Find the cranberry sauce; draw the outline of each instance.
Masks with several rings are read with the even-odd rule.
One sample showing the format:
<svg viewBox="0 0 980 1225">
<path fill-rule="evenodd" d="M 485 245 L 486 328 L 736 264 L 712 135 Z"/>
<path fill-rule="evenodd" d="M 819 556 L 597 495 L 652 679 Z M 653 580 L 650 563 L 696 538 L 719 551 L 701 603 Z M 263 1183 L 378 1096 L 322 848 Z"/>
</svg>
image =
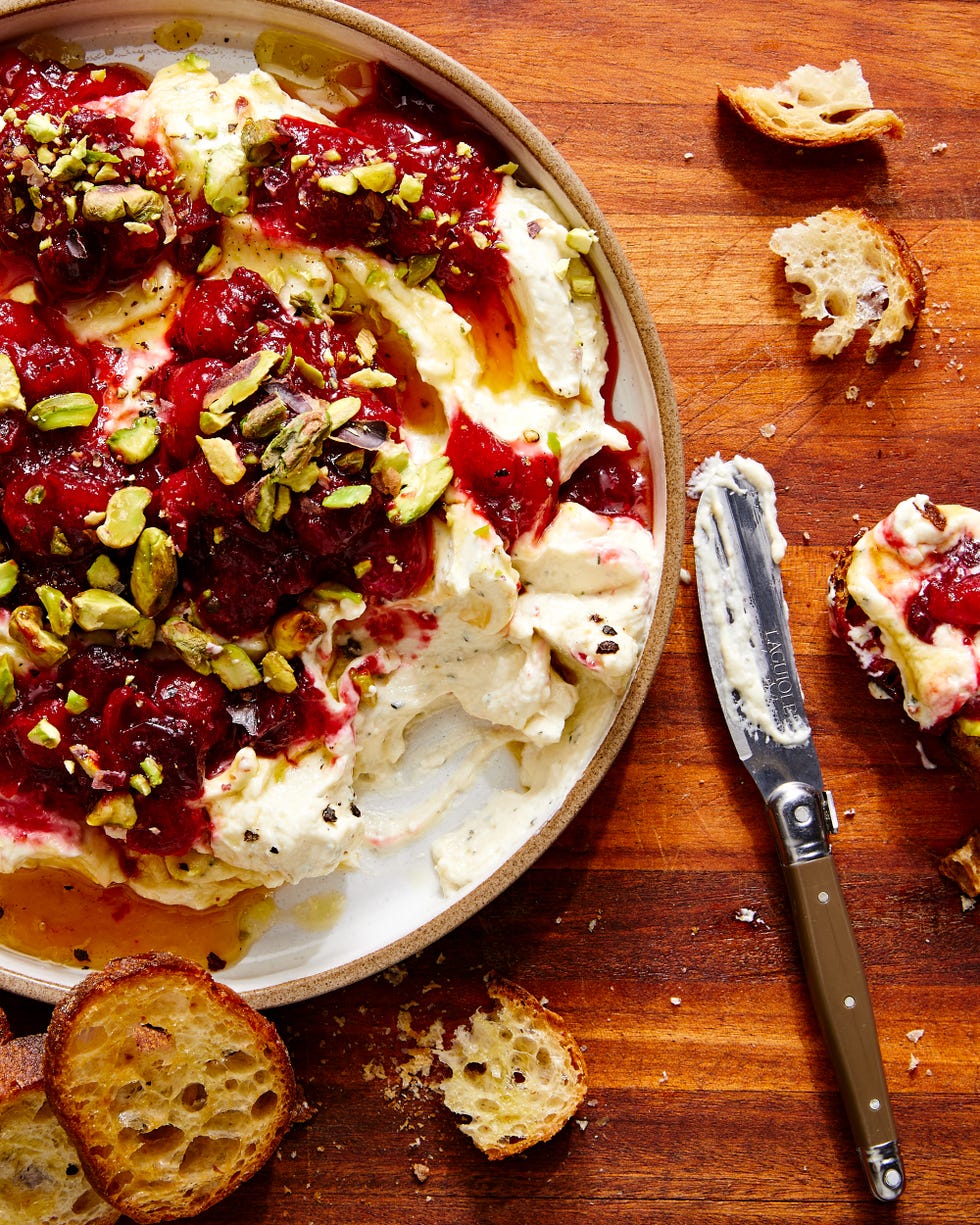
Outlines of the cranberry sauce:
<svg viewBox="0 0 980 1225">
<path fill-rule="evenodd" d="M 280 118 L 261 158 L 265 163 L 254 171 L 251 210 L 277 239 L 292 239 L 326 247 L 353 243 L 409 265 L 409 278 L 416 282 L 433 275 L 444 290 L 470 290 L 487 282 L 506 280 L 506 267 L 491 216 L 501 177 L 492 168 L 505 160 L 483 135 L 470 130 L 391 72 L 378 68 L 375 92 L 365 103 L 336 117 L 337 128 L 290 117 Z"/>
<path fill-rule="evenodd" d="M 980 542 L 965 537 L 943 556 L 939 565 L 929 574 L 907 606 L 906 616 L 910 630 L 923 641 L 931 642 L 938 624 L 948 624 L 973 636 L 980 630 Z"/>
<path fill-rule="evenodd" d="M 648 528 L 652 525 L 652 493 L 648 455 L 645 442 L 637 429 L 628 423 L 616 422 L 616 428 L 630 440 L 630 449 L 625 452 L 604 448 L 582 464 L 561 489 L 562 500 L 576 502 L 597 514 L 632 517 Z"/>
<path fill-rule="evenodd" d="M 218 219 L 208 210 L 203 214 L 176 185 L 169 158 L 156 143 L 136 144 L 128 119 L 85 106 L 87 102 L 144 88 L 143 78 L 126 68 L 70 69 L 53 62 L 37 63 L 12 50 L 0 54 L 0 105 L 6 122 L 0 136 L 0 243 L 5 249 L 33 255 L 42 286 L 54 297 L 83 295 L 128 282 L 148 270 L 168 248 L 176 263 L 203 254 Z"/>
</svg>

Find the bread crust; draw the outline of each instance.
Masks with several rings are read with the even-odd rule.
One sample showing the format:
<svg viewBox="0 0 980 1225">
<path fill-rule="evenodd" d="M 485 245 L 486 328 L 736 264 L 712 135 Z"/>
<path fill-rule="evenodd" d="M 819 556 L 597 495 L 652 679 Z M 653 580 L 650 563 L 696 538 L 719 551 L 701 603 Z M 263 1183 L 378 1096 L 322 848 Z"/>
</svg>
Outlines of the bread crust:
<svg viewBox="0 0 980 1225">
<path fill-rule="evenodd" d="M 744 122 L 765 137 L 793 146 L 831 147 L 860 142 L 882 136 L 902 138 L 905 128 L 903 120 L 892 110 L 874 108 L 857 60 L 843 61 L 838 69 L 828 72 L 805 64 L 790 73 L 787 79 L 768 87 L 737 85 L 733 87 L 718 86 L 719 99 Z"/>
<path fill-rule="evenodd" d="M 10 1041 L 14 1036 L 5 1012 L 0 1007 L 0 1046 Z"/>
<path fill-rule="evenodd" d="M 83 1173 L 73 1144 L 46 1104 L 43 1071 L 44 1034 L 13 1038 L 0 1044 L 0 1156 L 0 1211 L 4 1225 L 114 1225 L 121 1213 L 96 1195 Z"/>
<path fill-rule="evenodd" d="M 142 1225 L 201 1213 L 258 1172 L 275 1150 L 300 1106 L 289 1055 L 273 1024 L 195 964 L 173 954 L 155 953 L 119 959 L 86 977 L 56 1004 L 43 1049 L 44 1073 L 52 1108 L 73 1140 L 92 1185 L 110 1203 Z"/>
</svg>

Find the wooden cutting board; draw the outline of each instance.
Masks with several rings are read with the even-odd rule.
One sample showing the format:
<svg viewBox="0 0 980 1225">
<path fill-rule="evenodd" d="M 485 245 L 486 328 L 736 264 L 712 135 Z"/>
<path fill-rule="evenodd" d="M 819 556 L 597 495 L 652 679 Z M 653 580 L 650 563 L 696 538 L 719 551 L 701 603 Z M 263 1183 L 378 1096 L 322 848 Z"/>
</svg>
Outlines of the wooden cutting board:
<svg viewBox="0 0 980 1225">
<path fill-rule="evenodd" d="M 760 802 L 727 741 L 704 660 L 693 587 L 681 583 L 671 635 L 648 701 L 623 754 L 567 833 L 513 888 L 465 926 L 396 970 L 331 995 L 274 1012 L 318 1114 L 288 1137 L 277 1160 L 230 1200 L 199 1219 L 212 1225 L 472 1225 L 754 1223 L 961 1225 L 977 1217 L 980 1155 L 980 935 L 977 918 L 936 866 L 977 823 L 980 798 L 891 707 L 876 702 L 826 625 L 825 586 L 834 550 L 915 492 L 980 507 L 980 7 L 966 2 L 796 3 L 737 0 L 595 3 L 375 0 L 365 6 L 459 59 L 507 96 L 557 145 L 593 192 L 629 255 L 658 325 L 678 395 L 688 470 L 709 453 L 752 455 L 773 472 L 788 549 L 783 576 L 814 735 L 842 820 L 834 850 L 871 988 L 909 1180 L 897 1207 L 874 1205 L 865 1187 L 803 983 L 781 879 Z M 482 976 L 492 968 L 550 1001 L 586 1047 L 591 1090 L 578 1119 L 554 1141 L 510 1162 L 488 1164 L 418 1083 L 412 1048 L 432 1021 L 453 1025 L 483 998 Z M 768 240 L 773 228 L 836 204 L 867 207 L 901 231 L 928 272 L 928 307 L 903 352 L 867 366 L 860 343 L 833 362 L 808 360 L 811 325 L 801 325 Z M 908 123 L 904 140 L 833 152 L 799 153 L 763 142 L 716 108 L 716 82 L 770 84 L 804 61 L 827 67 L 858 57 L 877 103 L 897 110 Z M 0 995 L 20 1033 L 46 1024 L 46 1008 Z"/>
</svg>

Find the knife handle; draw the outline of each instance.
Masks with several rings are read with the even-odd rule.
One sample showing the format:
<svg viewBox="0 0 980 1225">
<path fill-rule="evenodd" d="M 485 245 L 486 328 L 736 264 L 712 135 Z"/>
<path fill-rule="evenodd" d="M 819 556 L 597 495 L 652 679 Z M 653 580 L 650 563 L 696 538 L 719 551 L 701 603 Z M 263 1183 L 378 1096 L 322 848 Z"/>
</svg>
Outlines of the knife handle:
<svg viewBox="0 0 980 1225">
<path fill-rule="evenodd" d="M 893 1202 L 901 1195 L 905 1181 L 868 987 L 833 859 L 829 853 L 783 866 L 809 989 L 832 1060 L 852 1132 L 873 1194 L 880 1201 Z"/>
</svg>

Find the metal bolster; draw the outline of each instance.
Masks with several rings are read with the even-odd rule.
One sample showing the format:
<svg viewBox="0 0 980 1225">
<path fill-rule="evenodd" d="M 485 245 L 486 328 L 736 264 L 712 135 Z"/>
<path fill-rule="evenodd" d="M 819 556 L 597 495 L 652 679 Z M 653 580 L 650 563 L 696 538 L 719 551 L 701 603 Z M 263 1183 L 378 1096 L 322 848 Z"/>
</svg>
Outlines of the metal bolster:
<svg viewBox="0 0 980 1225">
<path fill-rule="evenodd" d="M 767 805 L 770 822 L 779 845 L 781 861 L 787 865 L 797 864 L 825 856 L 830 852 L 829 836 L 837 831 L 837 819 L 832 797 L 828 791 L 820 792 L 805 784 L 797 782 L 789 782 L 778 785 L 770 796 Z"/>
</svg>

